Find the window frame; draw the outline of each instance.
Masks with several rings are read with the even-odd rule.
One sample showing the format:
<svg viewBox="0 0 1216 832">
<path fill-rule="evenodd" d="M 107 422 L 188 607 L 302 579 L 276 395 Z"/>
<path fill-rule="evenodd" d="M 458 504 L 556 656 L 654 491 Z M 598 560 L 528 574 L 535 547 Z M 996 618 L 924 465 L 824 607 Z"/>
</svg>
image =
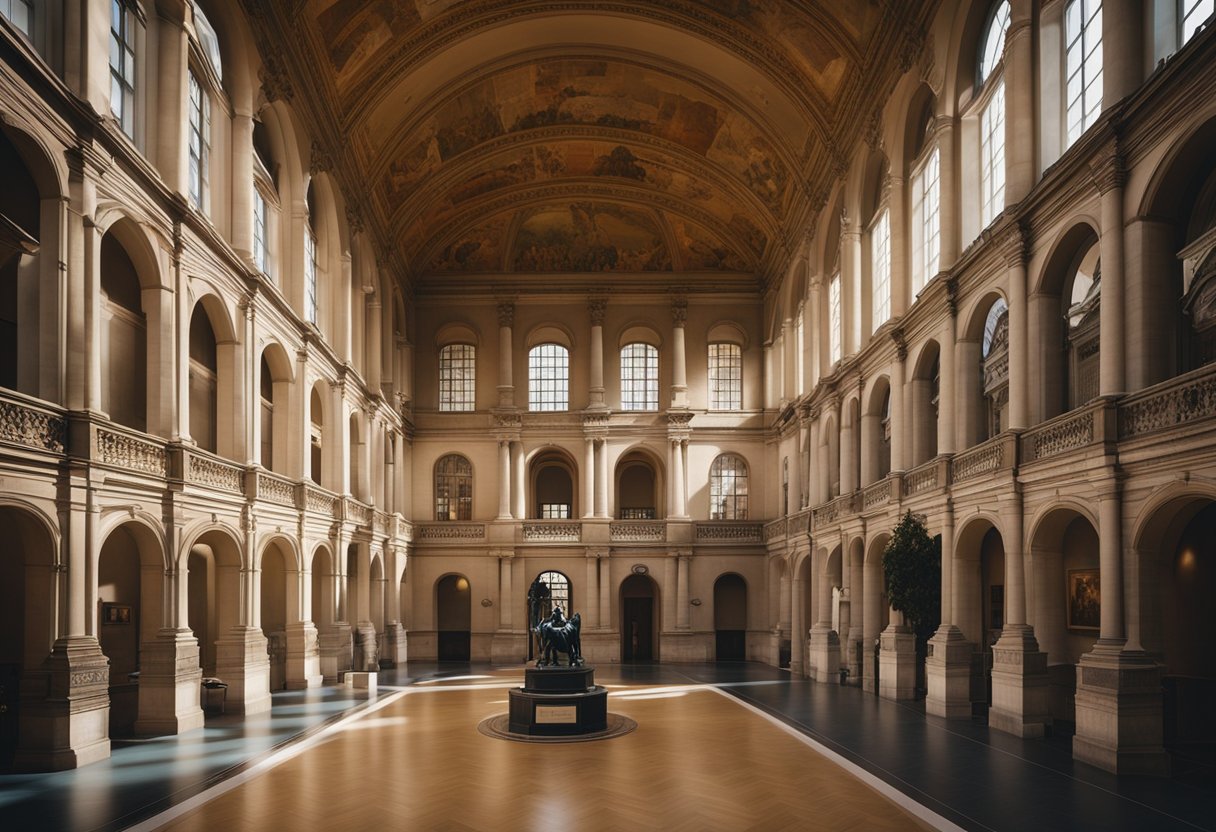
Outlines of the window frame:
<svg viewBox="0 0 1216 832">
<path fill-rule="evenodd" d="M 110 113 L 116 120 L 120 131 L 134 142 L 137 134 L 136 117 L 139 63 L 137 44 L 138 26 L 142 19 L 138 4 L 132 0 L 110 0 L 109 45 L 108 65 L 110 81 Z M 123 60 L 122 65 L 116 67 L 114 61 L 116 51 Z M 115 110 L 115 92 L 119 92 L 119 111 Z M 116 15 L 120 22 L 118 31 L 114 27 Z"/>
<path fill-rule="evenodd" d="M 562 412 L 569 411 L 570 351 L 568 347 L 555 341 L 545 341 L 531 346 L 528 351 L 528 409 L 532 412 Z M 536 371 L 546 369 L 542 362 L 548 357 L 542 352 L 548 348 L 555 349 L 552 357 L 556 357 L 559 350 L 565 365 L 560 367 L 564 372 L 563 378 L 542 380 L 549 383 L 542 385 Z M 560 364 L 549 365 L 558 370 Z"/>
<path fill-rule="evenodd" d="M 305 247 L 304 256 L 304 309 L 306 321 L 316 326 L 318 322 L 317 298 L 318 294 L 318 280 L 317 239 L 310 223 L 306 222 L 304 243 Z"/>
<path fill-rule="evenodd" d="M 474 412 L 476 408 L 476 344 L 461 341 L 448 343 L 441 346 L 438 355 L 438 411 L 443 412 Z M 469 351 L 468 356 L 462 356 L 457 359 L 463 365 L 467 365 L 468 373 L 462 380 L 460 396 L 456 397 L 453 385 L 454 377 L 448 374 L 454 368 L 455 360 L 445 363 L 445 355 L 457 348 Z M 448 389 L 445 396 L 445 383 Z"/>
<path fill-rule="evenodd" d="M 1063 12 L 1063 32 L 1061 58 L 1062 76 L 1061 102 L 1064 148 L 1071 147 L 1098 119 L 1102 111 L 1105 55 L 1101 21 L 1104 11 L 1101 0 L 1067 0 Z M 1070 13 L 1078 4 L 1082 5 L 1080 30 L 1074 38 L 1070 31 Z M 1095 78 L 1090 78 L 1086 56 L 1087 51 L 1095 54 L 1098 65 Z M 1069 63 L 1073 47 L 1079 44 L 1080 58 L 1076 71 L 1070 74 Z M 1070 83 L 1074 74 L 1080 77 L 1080 93 L 1075 102 L 1069 92 Z M 1075 134 L 1072 121 L 1073 105 L 1078 101 L 1081 107 L 1080 119 Z M 1086 36 L 1090 32 L 1096 15 L 1098 21 L 1095 46 L 1087 47 L 1090 41 Z M 1086 105 L 1087 94 L 1095 83 L 1097 100 Z M 1085 15 L 1086 4 L 1094 4 L 1098 10 L 1096 14 Z"/>
<path fill-rule="evenodd" d="M 714 341 L 707 344 L 707 410 L 715 412 L 740 412 L 743 408 L 743 376 L 742 345 L 732 341 Z M 724 348 L 733 352 L 733 359 L 723 366 L 721 353 Z M 727 371 L 724 378 L 723 369 Z"/>
<path fill-rule="evenodd" d="M 1006 87 L 1003 75 L 1003 66 L 999 66 L 996 72 L 990 76 L 986 85 L 978 116 L 979 136 L 980 198 L 980 219 L 982 228 L 988 228 L 1005 209 L 1006 173 L 1006 128 L 1007 108 Z"/>
<path fill-rule="evenodd" d="M 188 123 L 188 194 L 191 204 L 202 213 L 210 214 L 210 180 L 212 113 L 212 92 L 192 64 L 188 69 Z"/>
<path fill-rule="evenodd" d="M 471 462 L 464 454 L 455 453 L 446 453 L 437 458 L 433 466 L 432 477 L 433 516 L 436 522 L 463 522 L 471 520 L 473 516 L 474 470 Z M 443 464 L 449 460 L 463 462 L 463 470 L 442 470 Z M 441 516 L 440 504 L 442 498 L 446 507 L 445 516 Z M 441 490 L 445 492 L 441 499 Z M 468 486 L 462 490 L 461 485 Z M 441 476 L 445 482 L 441 483 Z"/>
<path fill-rule="evenodd" d="M 11 25 L 25 36 L 30 42 L 34 42 L 34 37 L 37 11 L 32 0 L 0 0 L 0 4 L 7 8 L 7 11 L 0 11 L 0 16 L 4 17 Z M 27 25 L 23 27 L 12 15 L 12 9 L 14 5 L 18 5 L 25 10 Z"/>
<path fill-rule="evenodd" d="M 621 346 L 619 353 L 620 364 L 619 368 L 620 400 L 621 410 L 625 412 L 657 412 L 659 408 L 659 352 L 657 346 L 644 341 L 634 341 Z M 641 375 L 635 375 L 640 369 Z"/>
<path fill-rule="evenodd" d="M 872 314 L 872 333 L 876 331 L 892 317 L 892 243 L 889 205 L 884 201 L 879 206 L 867 232 L 869 236 L 870 274 Z M 880 261 L 876 256 L 876 244 L 879 239 L 885 240 L 882 249 L 883 257 Z M 875 237 L 880 228 L 886 229 L 883 237 Z M 875 267 L 880 263 L 885 264 L 882 270 Z M 882 281 L 878 279 L 881 273 Z"/>
<path fill-rule="evenodd" d="M 748 504 L 750 492 L 750 470 L 746 459 L 740 454 L 732 452 L 724 452 L 715 457 L 710 467 L 709 486 L 710 493 L 709 519 L 715 521 L 748 519 Z M 741 476 L 738 467 L 734 467 L 730 472 L 723 472 L 722 468 L 728 461 L 741 467 Z M 726 491 L 724 474 L 729 474 L 730 490 Z"/>
<path fill-rule="evenodd" d="M 920 156 L 914 164 L 911 177 L 912 219 L 912 265 L 910 285 L 912 303 L 940 270 L 941 224 L 941 168 L 940 149 L 935 136 L 930 136 Z M 929 217 L 924 214 L 925 197 L 929 191 L 921 185 L 930 168 L 934 170 L 933 183 L 933 216 L 935 220 L 932 236 L 925 234 Z M 935 250 L 931 259 L 927 254 L 929 247 L 926 240 L 927 236 L 933 241 Z"/>
<path fill-rule="evenodd" d="M 841 274 L 838 270 L 830 277 L 828 285 L 828 303 L 829 367 L 843 360 L 843 319 Z"/>
<path fill-rule="evenodd" d="M 1186 45 L 1198 32 L 1200 28 L 1210 23 L 1216 11 L 1216 4 L 1211 0 L 1193 0 L 1194 5 L 1188 13 L 1186 6 L 1192 0 L 1177 0 L 1176 11 L 1178 46 L 1179 50 Z M 1197 19 L 1192 18 L 1204 4 L 1210 4 L 1207 15 Z M 1193 22 L 1193 28 L 1188 35 L 1187 31 L 1188 22 Z"/>
</svg>

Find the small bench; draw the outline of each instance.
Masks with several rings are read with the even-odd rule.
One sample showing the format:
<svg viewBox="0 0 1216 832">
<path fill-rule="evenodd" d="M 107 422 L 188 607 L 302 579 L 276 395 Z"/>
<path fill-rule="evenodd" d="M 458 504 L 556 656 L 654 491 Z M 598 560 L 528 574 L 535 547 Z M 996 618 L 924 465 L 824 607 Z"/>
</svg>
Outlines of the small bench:
<svg viewBox="0 0 1216 832">
<path fill-rule="evenodd" d="M 344 680 L 345 686 L 356 689 L 366 689 L 370 693 L 376 693 L 377 689 L 377 672 L 373 671 L 348 671 L 345 675 Z"/>
<path fill-rule="evenodd" d="M 226 695 L 228 684 L 219 678 L 213 677 L 205 677 L 201 679 L 201 684 L 203 695 L 203 709 L 207 710 L 210 701 L 214 700 L 214 692 L 219 691 L 220 709 L 220 714 L 224 714 L 226 707 Z"/>
</svg>

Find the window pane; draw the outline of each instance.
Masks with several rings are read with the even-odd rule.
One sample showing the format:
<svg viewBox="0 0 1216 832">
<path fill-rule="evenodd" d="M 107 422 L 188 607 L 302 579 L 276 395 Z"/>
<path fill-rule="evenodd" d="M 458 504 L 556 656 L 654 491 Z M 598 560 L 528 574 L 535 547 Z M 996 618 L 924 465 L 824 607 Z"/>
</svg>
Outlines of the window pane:
<svg viewBox="0 0 1216 832">
<path fill-rule="evenodd" d="M 307 322 L 317 324 L 317 262 L 316 241 L 312 231 L 306 228 L 305 235 L 305 315 Z"/>
<path fill-rule="evenodd" d="M 981 216 L 983 226 L 987 227 L 1004 208 L 1005 168 L 1005 87 L 1002 79 L 997 83 L 990 101 L 981 118 Z"/>
<path fill-rule="evenodd" d="M 548 343 L 533 347 L 529 353 L 529 409 L 535 411 L 563 411 L 568 409 L 568 350 L 559 344 Z"/>
<path fill-rule="evenodd" d="M 622 411 L 653 411 L 658 409 L 658 351 L 654 346 L 643 343 L 627 344 L 621 351 L 621 401 Z"/>
<path fill-rule="evenodd" d="M 841 280 L 840 275 L 836 274 L 831 279 L 829 287 L 829 361 L 834 364 L 842 359 L 842 320 L 841 297 Z"/>
<path fill-rule="evenodd" d="M 1003 0 L 996 9 L 986 31 L 982 55 L 979 70 L 979 76 L 981 84 L 990 76 L 1002 58 L 1006 33 L 1010 22 L 1010 5 L 1008 0 Z"/>
<path fill-rule="evenodd" d="M 724 454 L 715 459 L 711 467 L 710 480 L 710 520 L 747 520 L 748 473 L 746 463 L 740 456 L 733 454 Z"/>
<path fill-rule="evenodd" d="M 439 383 L 439 411 L 471 411 L 475 409 L 475 346 L 467 344 L 451 344 L 442 348 L 440 352 Z"/>
<path fill-rule="evenodd" d="M 735 411 L 742 409 L 741 384 L 741 349 L 739 345 L 731 343 L 713 343 L 708 346 L 709 401 L 708 406 L 710 410 Z"/>
<path fill-rule="evenodd" d="M 875 330 L 890 318 L 891 300 L 890 280 L 891 276 L 890 225 L 889 212 L 884 209 L 871 233 L 871 268 L 873 303 L 873 326 Z"/>
<path fill-rule="evenodd" d="M 472 494 L 472 468 L 468 460 L 458 454 L 450 454 L 439 459 L 435 466 L 435 519 L 447 521 L 454 520 L 470 520 L 472 516 L 471 510 Z"/>
</svg>

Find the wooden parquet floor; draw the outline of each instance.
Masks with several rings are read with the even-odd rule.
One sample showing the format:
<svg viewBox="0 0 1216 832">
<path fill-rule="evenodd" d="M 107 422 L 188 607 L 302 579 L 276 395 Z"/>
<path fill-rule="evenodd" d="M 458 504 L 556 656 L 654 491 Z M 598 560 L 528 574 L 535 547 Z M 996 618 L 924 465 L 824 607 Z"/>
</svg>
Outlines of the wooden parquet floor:
<svg viewBox="0 0 1216 832">
<path fill-rule="evenodd" d="M 615 687 L 605 668 L 597 671 L 597 681 L 610 686 L 609 710 L 634 718 L 640 726 L 633 733 L 605 741 L 554 745 L 511 742 L 480 735 L 477 723 L 507 709 L 507 687 L 522 683 L 522 672 L 505 672 L 481 681 L 415 688 L 403 697 L 336 730 L 318 745 L 239 785 L 164 826 L 183 832 L 210 832 L 413 829 L 428 830 L 758 830 L 904 830 L 929 828 L 868 785 L 778 726 L 719 693 L 707 689 Z"/>
</svg>

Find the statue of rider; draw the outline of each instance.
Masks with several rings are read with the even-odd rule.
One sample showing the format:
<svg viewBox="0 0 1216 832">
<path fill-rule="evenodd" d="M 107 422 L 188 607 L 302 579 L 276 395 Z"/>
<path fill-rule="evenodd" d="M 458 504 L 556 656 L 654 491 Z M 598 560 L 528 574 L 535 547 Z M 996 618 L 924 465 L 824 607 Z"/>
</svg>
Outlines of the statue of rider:
<svg viewBox="0 0 1216 832">
<path fill-rule="evenodd" d="M 529 606 L 529 621 L 530 629 L 535 629 L 544 619 L 544 611 L 548 606 L 551 595 L 550 588 L 538 575 L 529 588 L 527 598 Z"/>
<path fill-rule="evenodd" d="M 560 606 L 554 606 L 552 613 L 549 619 L 550 625 L 555 629 L 561 629 L 566 624 L 566 620 L 563 615 L 562 610 Z"/>
</svg>

